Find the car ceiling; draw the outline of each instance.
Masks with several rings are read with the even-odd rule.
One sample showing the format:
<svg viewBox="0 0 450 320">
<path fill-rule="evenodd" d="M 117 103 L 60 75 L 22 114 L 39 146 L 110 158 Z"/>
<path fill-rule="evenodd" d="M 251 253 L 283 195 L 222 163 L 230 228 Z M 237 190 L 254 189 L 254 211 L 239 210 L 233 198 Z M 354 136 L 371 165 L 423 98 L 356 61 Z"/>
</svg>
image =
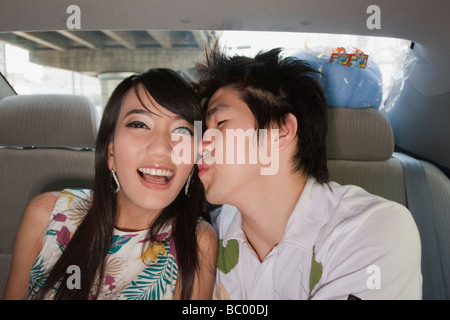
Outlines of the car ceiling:
<svg viewBox="0 0 450 320">
<path fill-rule="evenodd" d="M 447 52 L 450 48 L 450 38 L 447 33 L 450 28 L 450 0 L 431 0 L 427 1 L 411 0 L 379 0 L 375 1 L 355 0 L 285 0 L 281 1 L 267 0 L 173 0 L 169 1 L 161 0 L 79 0 L 75 1 L 31 0 L 2 0 L 0 14 L 0 31 L 66 30 L 67 7 L 72 4 L 77 4 L 81 10 L 81 30 L 111 29 L 115 30 L 146 29 L 231 30 L 278 31 L 351 34 L 377 36 L 386 36 L 407 39 L 415 42 L 417 51 L 423 61 L 415 71 L 419 74 L 424 74 L 424 67 L 430 78 L 412 77 L 414 86 L 424 95 L 436 95 L 450 92 L 450 81 L 446 81 L 450 66 L 450 62 L 447 58 Z M 370 4 L 377 4 L 381 10 L 381 29 L 367 29 L 366 24 L 369 15 L 366 11 Z"/>
</svg>

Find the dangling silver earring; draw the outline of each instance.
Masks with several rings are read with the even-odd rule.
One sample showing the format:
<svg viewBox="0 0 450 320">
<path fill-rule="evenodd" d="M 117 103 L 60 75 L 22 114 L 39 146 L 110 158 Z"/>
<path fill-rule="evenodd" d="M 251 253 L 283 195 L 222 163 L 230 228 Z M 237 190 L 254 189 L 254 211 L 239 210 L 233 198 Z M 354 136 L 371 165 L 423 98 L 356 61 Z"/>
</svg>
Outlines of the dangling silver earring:
<svg viewBox="0 0 450 320">
<path fill-rule="evenodd" d="M 113 186 L 113 190 L 116 194 L 117 193 L 121 190 L 121 186 L 118 179 L 116 173 L 114 172 L 116 171 L 110 170 L 111 175 L 114 181 Z"/>
<path fill-rule="evenodd" d="M 193 168 L 190 173 L 187 180 L 185 187 L 185 195 L 188 196 L 190 195 L 188 195 L 190 183 L 191 182 L 194 171 L 194 168 Z"/>
</svg>

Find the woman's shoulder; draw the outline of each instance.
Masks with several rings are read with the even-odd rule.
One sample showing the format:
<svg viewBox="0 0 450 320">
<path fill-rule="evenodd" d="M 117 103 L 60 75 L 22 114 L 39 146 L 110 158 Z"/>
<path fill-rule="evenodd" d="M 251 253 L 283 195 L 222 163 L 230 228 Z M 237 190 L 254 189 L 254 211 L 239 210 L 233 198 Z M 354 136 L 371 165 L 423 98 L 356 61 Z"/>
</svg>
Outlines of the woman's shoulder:
<svg viewBox="0 0 450 320">
<path fill-rule="evenodd" d="M 68 210 L 76 208 L 80 206 L 85 207 L 85 206 L 89 207 L 92 202 L 92 191 L 87 189 L 65 189 L 60 191 L 57 200 L 55 204 L 54 211 L 61 211 Z"/>
<path fill-rule="evenodd" d="M 85 201 L 92 201 L 93 192 L 89 189 L 63 189 L 63 190 L 59 192 L 59 198 L 66 197 L 70 199 L 72 198 L 76 198 Z"/>
<path fill-rule="evenodd" d="M 46 226 L 50 220 L 54 220 L 55 216 L 63 214 L 64 212 L 73 211 L 77 211 L 84 212 L 84 210 L 77 210 L 76 208 L 86 208 L 90 205 L 91 199 L 91 190 L 83 190 L 63 189 L 65 190 L 47 192 L 40 194 L 32 199 L 28 204 L 24 213 L 24 218 L 32 221 L 40 226 Z"/>
<path fill-rule="evenodd" d="M 29 202 L 28 207 L 31 207 L 35 209 L 52 209 L 58 198 L 60 194 L 60 192 L 54 191 L 50 191 L 52 192 L 47 192 L 40 194 L 35 197 Z"/>
<path fill-rule="evenodd" d="M 204 246 L 208 246 L 212 243 L 217 243 L 217 234 L 215 230 L 211 224 L 204 219 L 200 219 L 197 226 L 197 240 L 200 247 Z"/>
<path fill-rule="evenodd" d="M 87 189 L 65 189 L 60 192 L 58 197 L 53 208 L 51 217 L 53 221 L 54 220 L 64 222 L 67 220 L 74 220 L 76 226 L 80 223 L 89 210 L 92 204 L 92 191 Z"/>
<path fill-rule="evenodd" d="M 31 221 L 37 226 L 45 226 L 47 223 L 61 192 L 45 192 L 33 198 L 28 204 L 25 210 L 23 219 Z"/>
</svg>

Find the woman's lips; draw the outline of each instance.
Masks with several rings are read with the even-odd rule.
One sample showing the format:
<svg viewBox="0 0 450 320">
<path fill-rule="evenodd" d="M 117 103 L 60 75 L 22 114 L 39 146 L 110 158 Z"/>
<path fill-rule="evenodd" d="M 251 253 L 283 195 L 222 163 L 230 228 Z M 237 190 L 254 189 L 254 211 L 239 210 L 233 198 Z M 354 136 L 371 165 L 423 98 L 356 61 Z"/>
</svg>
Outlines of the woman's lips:
<svg viewBox="0 0 450 320">
<path fill-rule="evenodd" d="M 169 168 L 159 167 L 141 167 L 136 170 L 138 174 L 145 186 L 149 187 L 153 189 L 163 189 L 168 188 L 172 180 L 175 175 L 175 171 Z"/>
<path fill-rule="evenodd" d="M 149 182 L 151 182 L 159 184 L 166 184 L 172 179 L 175 174 L 174 170 L 167 169 L 145 168 L 140 168 L 139 167 L 138 172 L 143 179 Z"/>
</svg>

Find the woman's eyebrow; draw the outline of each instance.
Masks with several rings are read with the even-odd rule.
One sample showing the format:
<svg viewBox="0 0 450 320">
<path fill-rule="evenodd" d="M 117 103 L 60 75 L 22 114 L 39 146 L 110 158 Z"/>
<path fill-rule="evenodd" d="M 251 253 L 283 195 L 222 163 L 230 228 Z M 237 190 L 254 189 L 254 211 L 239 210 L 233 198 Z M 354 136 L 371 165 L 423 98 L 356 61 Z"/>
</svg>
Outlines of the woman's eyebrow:
<svg viewBox="0 0 450 320">
<path fill-rule="evenodd" d="M 152 118 L 153 117 L 161 117 L 162 115 L 155 113 L 146 109 L 132 109 L 125 114 L 124 119 L 133 114 L 145 115 Z M 169 116 L 173 121 L 182 120 L 186 120 L 180 115 L 177 114 Z"/>
<path fill-rule="evenodd" d="M 206 120 L 207 120 L 214 116 L 214 114 L 221 110 L 228 109 L 229 107 L 229 105 L 228 104 L 220 103 L 216 105 L 208 110 L 206 114 Z"/>
<path fill-rule="evenodd" d="M 133 114 L 143 114 L 149 116 L 151 116 L 151 112 L 145 109 L 133 109 L 129 111 L 125 114 L 124 118 L 125 118 Z"/>
</svg>

